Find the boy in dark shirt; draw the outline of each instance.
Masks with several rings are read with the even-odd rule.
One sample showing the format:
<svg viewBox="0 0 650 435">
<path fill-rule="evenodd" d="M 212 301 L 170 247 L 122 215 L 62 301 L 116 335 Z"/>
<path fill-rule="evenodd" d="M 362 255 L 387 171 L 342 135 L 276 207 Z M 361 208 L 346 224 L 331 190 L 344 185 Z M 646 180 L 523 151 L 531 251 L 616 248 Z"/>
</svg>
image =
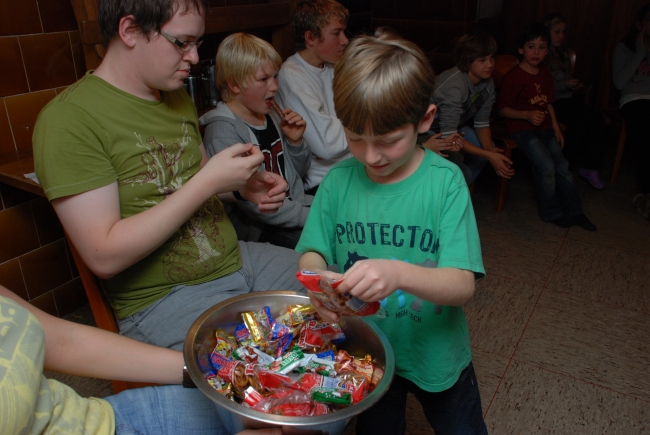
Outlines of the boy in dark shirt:
<svg viewBox="0 0 650 435">
<path fill-rule="evenodd" d="M 524 29 L 518 37 L 519 52 L 522 56 L 520 64 L 516 66 L 504 77 L 497 101 L 497 108 L 501 116 L 505 117 L 508 131 L 519 147 L 532 163 L 534 184 L 538 201 L 540 217 L 543 221 L 552 223 L 563 228 L 577 225 L 588 231 L 596 231 L 596 227 L 582 212 L 580 195 L 572 180 L 572 175 L 568 168 L 568 163 L 563 154 L 564 139 L 553 109 L 554 95 L 554 84 L 552 74 L 541 64 L 548 52 L 550 38 L 547 30 L 543 25 L 536 23 Z"/>
</svg>

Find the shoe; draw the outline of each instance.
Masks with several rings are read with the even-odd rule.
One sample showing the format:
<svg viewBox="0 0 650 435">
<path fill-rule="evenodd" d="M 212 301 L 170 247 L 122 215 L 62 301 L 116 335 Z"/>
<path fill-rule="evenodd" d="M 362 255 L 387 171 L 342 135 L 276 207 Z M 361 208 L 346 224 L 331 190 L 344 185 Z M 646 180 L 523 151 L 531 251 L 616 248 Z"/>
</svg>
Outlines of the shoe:
<svg viewBox="0 0 650 435">
<path fill-rule="evenodd" d="M 554 224 L 562 228 L 567 228 L 571 227 L 574 223 L 571 219 L 565 216 L 560 216 L 562 217 L 549 221 L 549 222 Z"/>
<path fill-rule="evenodd" d="M 596 189 L 600 190 L 604 189 L 605 185 L 604 180 L 603 182 L 597 170 L 590 170 L 583 167 L 580 167 L 578 170 L 579 175 L 588 181 L 591 186 Z"/>
<path fill-rule="evenodd" d="M 650 194 L 644 194 L 640 193 L 635 196 L 633 200 L 633 204 L 639 213 L 646 219 L 650 219 Z"/>
<path fill-rule="evenodd" d="M 597 227 L 583 214 L 580 214 L 572 217 L 571 220 L 573 224 L 579 226 L 584 229 L 588 231 L 596 231 Z"/>
</svg>

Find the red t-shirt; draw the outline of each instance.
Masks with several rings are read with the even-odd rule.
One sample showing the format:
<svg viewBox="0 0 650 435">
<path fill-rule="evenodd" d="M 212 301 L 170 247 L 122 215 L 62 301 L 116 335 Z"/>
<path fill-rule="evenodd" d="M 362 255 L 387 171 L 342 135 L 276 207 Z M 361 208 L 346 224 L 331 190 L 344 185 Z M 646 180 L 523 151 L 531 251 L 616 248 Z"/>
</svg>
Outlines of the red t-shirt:
<svg viewBox="0 0 650 435">
<path fill-rule="evenodd" d="M 497 105 L 498 110 L 508 107 L 517 110 L 538 110 L 548 112 L 548 104 L 554 103 L 554 83 L 553 78 L 549 70 L 541 65 L 538 74 L 530 74 L 517 65 L 510 70 L 505 76 L 498 94 Z M 547 116 L 541 126 L 536 126 L 526 120 L 506 118 L 506 126 L 509 134 L 524 130 L 544 130 L 552 128 L 551 116 Z"/>
</svg>

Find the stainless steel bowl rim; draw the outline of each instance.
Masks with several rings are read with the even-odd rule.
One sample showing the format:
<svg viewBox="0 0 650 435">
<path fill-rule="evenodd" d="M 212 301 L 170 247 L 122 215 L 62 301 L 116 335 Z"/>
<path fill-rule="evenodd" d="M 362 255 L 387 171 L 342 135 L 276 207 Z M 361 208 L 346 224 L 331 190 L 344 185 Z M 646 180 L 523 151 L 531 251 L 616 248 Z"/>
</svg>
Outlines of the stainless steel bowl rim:
<svg viewBox="0 0 650 435">
<path fill-rule="evenodd" d="M 194 350 L 195 338 L 201 326 L 213 313 L 227 306 L 251 297 L 281 297 L 288 296 L 304 298 L 305 303 L 309 303 L 308 296 L 291 291 L 284 291 L 275 290 L 243 295 L 231 298 L 211 307 L 198 317 L 189 329 L 184 342 L 184 359 L 190 376 L 199 389 L 203 393 L 215 403 L 231 412 L 247 418 L 274 425 L 299 426 L 318 426 L 353 417 L 374 405 L 385 393 L 392 381 L 395 369 L 395 360 L 393 351 L 386 336 L 377 326 L 370 322 L 364 323 L 376 333 L 383 345 L 385 352 L 385 359 L 384 376 L 376 388 L 357 404 L 322 416 L 300 417 L 292 417 L 268 414 L 248 408 L 223 396 L 209 385 L 199 367 L 195 357 Z"/>
</svg>

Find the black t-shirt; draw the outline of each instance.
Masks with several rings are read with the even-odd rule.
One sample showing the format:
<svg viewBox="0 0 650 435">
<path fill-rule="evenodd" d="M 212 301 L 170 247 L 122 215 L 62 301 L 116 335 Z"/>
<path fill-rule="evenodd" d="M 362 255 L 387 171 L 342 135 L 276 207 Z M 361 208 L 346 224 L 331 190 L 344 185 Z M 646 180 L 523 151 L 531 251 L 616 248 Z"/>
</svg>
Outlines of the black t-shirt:
<svg viewBox="0 0 650 435">
<path fill-rule="evenodd" d="M 249 127 L 258 140 L 259 147 L 264 156 L 264 160 L 263 169 L 268 172 L 272 172 L 281 176 L 286 179 L 285 173 L 284 150 L 280 136 L 271 118 L 266 114 L 266 127 L 256 127 L 249 125 Z"/>
</svg>

